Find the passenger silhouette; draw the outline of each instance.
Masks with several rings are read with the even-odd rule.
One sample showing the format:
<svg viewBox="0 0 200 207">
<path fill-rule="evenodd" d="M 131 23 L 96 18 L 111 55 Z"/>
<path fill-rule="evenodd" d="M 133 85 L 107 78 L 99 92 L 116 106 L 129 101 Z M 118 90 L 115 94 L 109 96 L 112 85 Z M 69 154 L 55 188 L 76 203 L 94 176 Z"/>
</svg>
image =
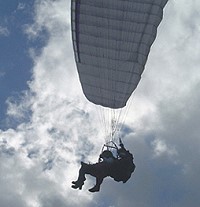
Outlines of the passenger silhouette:
<svg viewBox="0 0 200 207">
<path fill-rule="evenodd" d="M 81 167 L 79 171 L 79 175 L 77 181 L 73 181 L 72 184 L 72 188 L 77 189 L 82 189 L 83 184 L 86 179 L 85 175 L 88 174 L 92 176 L 96 177 L 96 183 L 94 187 L 88 190 L 91 192 L 95 192 L 99 191 L 104 178 L 108 176 L 112 177 L 115 181 L 120 182 L 121 180 L 124 184 L 128 181 L 135 169 L 135 165 L 133 162 L 133 156 L 129 151 L 125 149 L 124 145 L 120 141 L 120 149 L 117 149 L 117 158 L 113 156 L 112 152 L 108 150 L 104 150 L 100 155 L 99 158 L 99 162 L 94 164 L 87 164 L 83 162 L 81 162 Z"/>
</svg>

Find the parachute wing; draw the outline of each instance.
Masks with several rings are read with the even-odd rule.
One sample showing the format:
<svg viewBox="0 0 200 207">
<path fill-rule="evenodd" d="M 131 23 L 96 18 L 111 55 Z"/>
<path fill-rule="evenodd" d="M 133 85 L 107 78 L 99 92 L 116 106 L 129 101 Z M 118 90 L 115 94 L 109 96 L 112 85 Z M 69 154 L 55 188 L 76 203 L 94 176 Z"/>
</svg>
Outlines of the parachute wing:
<svg viewBox="0 0 200 207">
<path fill-rule="evenodd" d="M 124 107 L 130 96 L 137 86 L 139 82 L 146 63 L 150 48 L 156 36 L 157 28 L 163 17 L 163 9 L 168 0 L 81 0 L 71 0 L 72 37 L 76 63 L 83 91 L 88 100 L 96 104 L 115 109 Z"/>
</svg>

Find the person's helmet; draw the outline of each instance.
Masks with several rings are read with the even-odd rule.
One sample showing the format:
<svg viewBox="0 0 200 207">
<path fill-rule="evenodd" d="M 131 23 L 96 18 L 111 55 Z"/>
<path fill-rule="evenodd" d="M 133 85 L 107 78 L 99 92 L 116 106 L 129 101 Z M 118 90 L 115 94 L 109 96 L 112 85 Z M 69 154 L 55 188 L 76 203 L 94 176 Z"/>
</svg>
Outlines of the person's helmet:
<svg viewBox="0 0 200 207">
<path fill-rule="evenodd" d="M 107 150 L 105 150 L 101 153 L 100 158 L 113 158 L 114 157 L 111 151 Z"/>
</svg>

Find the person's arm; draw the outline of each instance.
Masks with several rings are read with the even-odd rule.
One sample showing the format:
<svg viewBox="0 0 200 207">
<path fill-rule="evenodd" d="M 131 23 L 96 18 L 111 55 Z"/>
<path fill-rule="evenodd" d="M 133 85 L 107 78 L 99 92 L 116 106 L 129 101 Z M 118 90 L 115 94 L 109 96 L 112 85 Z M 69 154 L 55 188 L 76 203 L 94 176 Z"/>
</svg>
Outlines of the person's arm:
<svg viewBox="0 0 200 207">
<path fill-rule="evenodd" d="M 125 151 L 127 151 L 126 148 L 125 148 L 123 143 L 122 142 L 120 138 L 119 140 L 120 144 L 119 145 L 121 148 L 122 149 Z"/>
</svg>

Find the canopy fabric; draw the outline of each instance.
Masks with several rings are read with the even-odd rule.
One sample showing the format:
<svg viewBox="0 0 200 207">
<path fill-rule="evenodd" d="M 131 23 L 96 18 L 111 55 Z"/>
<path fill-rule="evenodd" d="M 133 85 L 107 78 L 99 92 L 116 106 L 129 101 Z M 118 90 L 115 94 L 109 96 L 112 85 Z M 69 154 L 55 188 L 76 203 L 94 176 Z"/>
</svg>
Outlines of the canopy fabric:
<svg viewBox="0 0 200 207">
<path fill-rule="evenodd" d="M 157 32 L 157 28 L 161 21 L 163 16 L 163 9 L 168 0 L 71 0 L 71 7 L 72 37 L 76 63 L 83 91 L 88 100 L 96 104 L 111 108 L 121 108 L 125 106 L 127 101 L 137 86 L 139 82 L 147 60 L 150 48 L 156 37 Z"/>
</svg>

